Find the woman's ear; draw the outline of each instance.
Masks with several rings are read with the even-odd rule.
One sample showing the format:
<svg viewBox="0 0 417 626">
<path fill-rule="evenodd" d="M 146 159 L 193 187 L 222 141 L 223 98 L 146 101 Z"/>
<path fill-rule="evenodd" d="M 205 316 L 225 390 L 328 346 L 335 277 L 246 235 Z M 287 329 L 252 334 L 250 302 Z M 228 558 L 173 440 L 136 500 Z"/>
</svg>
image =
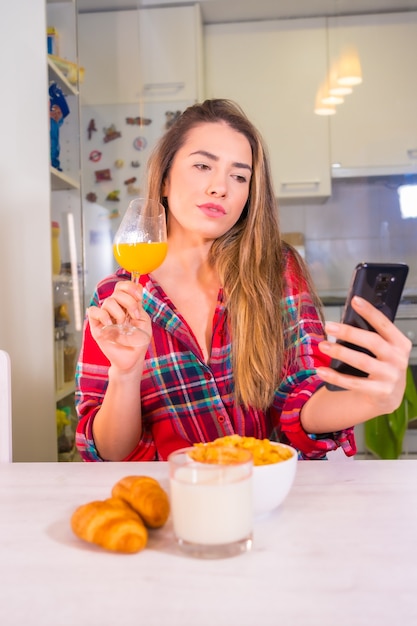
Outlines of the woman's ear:
<svg viewBox="0 0 417 626">
<path fill-rule="evenodd" d="M 169 187 L 169 182 L 168 177 L 166 177 L 163 182 L 162 187 L 162 196 L 166 197 L 168 195 Z"/>
</svg>

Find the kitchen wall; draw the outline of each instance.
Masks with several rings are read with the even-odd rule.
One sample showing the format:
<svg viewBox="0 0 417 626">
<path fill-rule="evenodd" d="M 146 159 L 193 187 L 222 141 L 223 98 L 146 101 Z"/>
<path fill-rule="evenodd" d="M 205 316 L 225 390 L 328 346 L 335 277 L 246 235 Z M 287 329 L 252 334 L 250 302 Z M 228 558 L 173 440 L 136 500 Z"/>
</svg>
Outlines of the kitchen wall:
<svg viewBox="0 0 417 626">
<path fill-rule="evenodd" d="M 364 260 L 370 262 L 383 261 L 408 263 L 410 267 L 405 294 L 417 295 L 417 218 L 404 219 L 401 214 L 397 189 L 399 184 L 406 182 L 417 182 L 417 177 L 381 177 L 362 179 L 333 179 L 331 197 L 323 202 L 305 202 L 301 204 L 279 202 L 281 228 L 283 232 L 302 232 L 305 237 L 305 255 L 317 287 L 321 295 L 338 294 L 342 295 L 346 293 L 354 266 L 360 261 Z"/>
</svg>

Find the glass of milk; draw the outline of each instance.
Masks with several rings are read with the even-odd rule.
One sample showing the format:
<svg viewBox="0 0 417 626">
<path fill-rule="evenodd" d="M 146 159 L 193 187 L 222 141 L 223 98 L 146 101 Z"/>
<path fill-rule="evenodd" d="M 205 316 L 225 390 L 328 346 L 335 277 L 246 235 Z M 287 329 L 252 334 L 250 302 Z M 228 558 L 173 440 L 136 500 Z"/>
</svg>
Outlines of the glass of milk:
<svg viewBox="0 0 417 626">
<path fill-rule="evenodd" d="M 182 550 L 193 556 L 203 558 L 223 558 L 236 555 L 249 550 L 252 544 L 253 516 L 252 476 L 253 462 L 252 454 L 247 450 L 219 446 L 211 448 L 209 463 L 196 460 L 192 456 L 196 448 L 185 448 L 176 451 L 169 456 L 170 490 L 171 510 L 176 541 Z"/>
</svg>

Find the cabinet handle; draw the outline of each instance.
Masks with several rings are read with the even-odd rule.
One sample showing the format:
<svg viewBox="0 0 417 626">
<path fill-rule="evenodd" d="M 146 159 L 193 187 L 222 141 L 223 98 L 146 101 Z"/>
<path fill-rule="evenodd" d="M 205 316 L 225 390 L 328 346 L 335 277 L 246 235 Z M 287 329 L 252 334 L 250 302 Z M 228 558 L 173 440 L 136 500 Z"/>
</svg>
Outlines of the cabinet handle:
<svg viewBox="0 0 417 626">
<path fill-rule="evenodd" d="M 175 82 L 173 83 L 157 83 L 145 84 L 143 88 L 144 93 L 148 95 L 157 95 L 166 94 L 168 95 L 177 93 L 185 88 L 185 83 L 181 82 Z"/>
<path fill-rule="evenodd" d="M 317 188 L 320 184 L 320 180 L 307 180 L 305 181 L 285 181 L 281 183 L 281 187 L 282 189 L 289 188 Z"/>
<path fill-rule="evenodd" d="M 410 159 L 417 159 L 417 148 L 415 149 L 411 149 L 407 150 L 407 154 Z"/>
</svg>

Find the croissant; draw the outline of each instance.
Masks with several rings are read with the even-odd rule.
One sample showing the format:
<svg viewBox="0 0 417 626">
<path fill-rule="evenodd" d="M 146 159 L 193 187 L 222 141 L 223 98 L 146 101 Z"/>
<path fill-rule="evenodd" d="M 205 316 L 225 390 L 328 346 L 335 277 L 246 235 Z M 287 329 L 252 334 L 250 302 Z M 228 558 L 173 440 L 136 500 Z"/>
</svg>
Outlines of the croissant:
<svg viewBox="0 0 417 626">
<path fill-rule="evenodd" d="M 112 490 L 112 496 L 126 501 L 140 516 L 143 520 L 146 526 L 153 528 L 158 528 L 164 525 L 168 518 L 170 510 L 169 500 L 167 494 L 162 488 L 157 480 L 147 476 L 128 476 L 123 478 L 115 484 Z"/>
<path fill-rule="evenodd" d="M 100 546 L 108 550 L 126 553 L 134 553 L 144 549 L 147 543 L 148 533 L 139 515 L 122 499 L 113 497 L 100 501 L 92 501 L 77 508 L 71 518 L 71 526 L 74 533 L 83 540 Z"/>
</svg>

